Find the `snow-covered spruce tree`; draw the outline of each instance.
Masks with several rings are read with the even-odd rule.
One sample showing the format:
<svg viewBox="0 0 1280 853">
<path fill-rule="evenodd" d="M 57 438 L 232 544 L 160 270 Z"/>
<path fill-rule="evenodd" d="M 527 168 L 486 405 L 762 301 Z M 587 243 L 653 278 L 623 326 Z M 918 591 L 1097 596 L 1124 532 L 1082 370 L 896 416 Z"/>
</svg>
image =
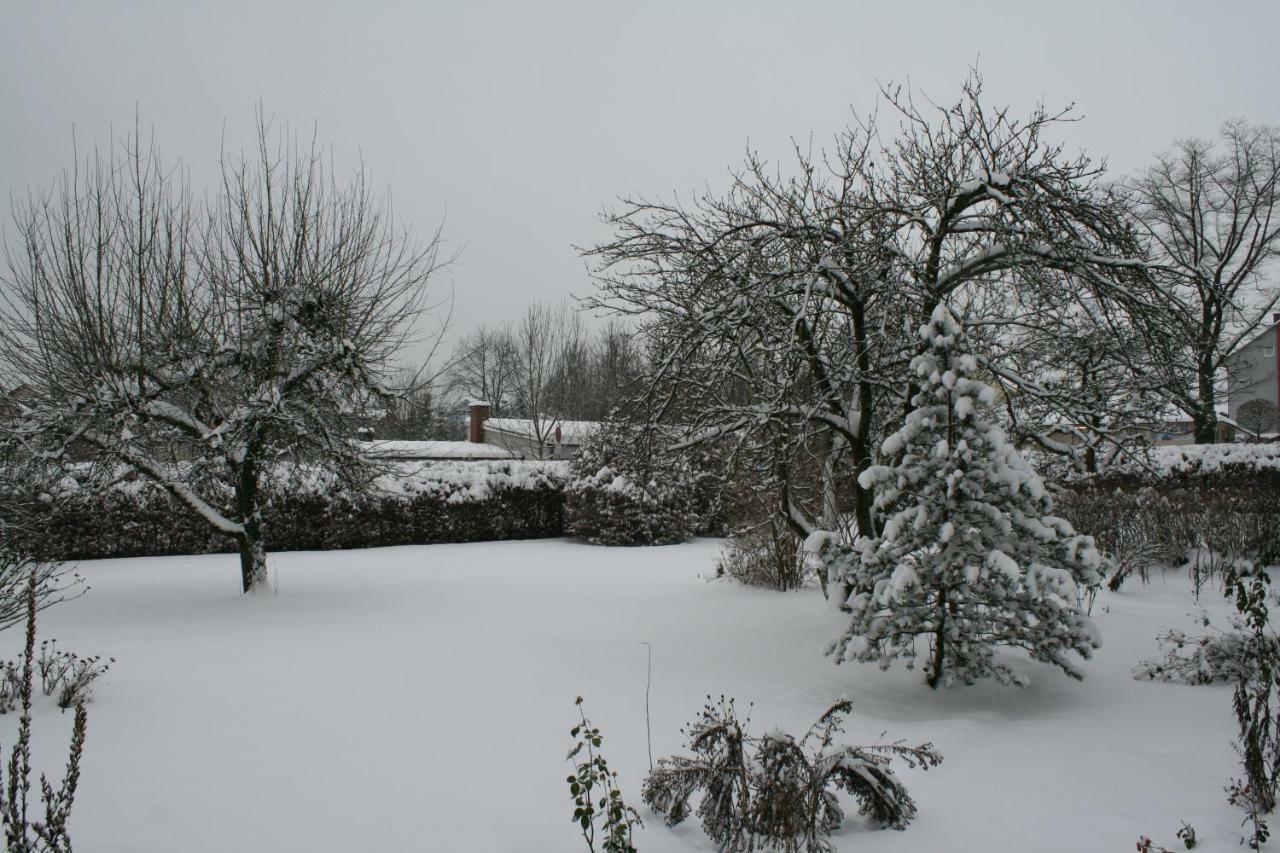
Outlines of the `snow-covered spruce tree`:
<svg viewBox="0 0 1280 853">
<path fill-rule="evenodd" d="M 994 389 L 973 377 L 978 361 L 963 350 L 963 329 L 946 306 L 939 306 L 921 332 L 926 348 L 911 361 L 920 389 L 902 428 L 885 440 L 882 453 L 896 464 L 872 467 L 861 475 L 864 487 L 876 489 L 876 508 L 885 522 L 878 538 L 861 537 L 852 547 L 828 543 L 822 551 L 831 578 L 844 584 L 843 607 L 851 616 L 847 630 L 828 650 L 839 661 L 878 661 L 883 669 L 899 656 L 913 663 L 920 639 L 928 643 L 927 682 L 931 687 L 992 675 L 1002 683 L 1024 684 L 1022 677 L 994 658 L 998 647 L 1024 648 L 1033 659 L 1056 665 L 1073 678 L 1083 678 L 1070 655 L 1088 658 L 1100 644 L 1098 632 L 1079 604 L 1082 589 L 1098 584 L 1100 557 L 1090 537 L 1077 535 L 1067 521 L 1051 515 L 1052 504 L 1039 476 L 1008 441 L 1002 429 L 982 416 L 995 397 Z"/>
<path fill-rule="evenodd" d="M 694 535 L 698 523 L 693 498 L 698 481 L 689 458 L 666 449 L 655 427 L 607 421 L 585 446 L 573 466 L 573 476 L 566 493 L 566 526 L 569 533 L 597 545 L 661 545 L 686 541 Z"/>
</svg>

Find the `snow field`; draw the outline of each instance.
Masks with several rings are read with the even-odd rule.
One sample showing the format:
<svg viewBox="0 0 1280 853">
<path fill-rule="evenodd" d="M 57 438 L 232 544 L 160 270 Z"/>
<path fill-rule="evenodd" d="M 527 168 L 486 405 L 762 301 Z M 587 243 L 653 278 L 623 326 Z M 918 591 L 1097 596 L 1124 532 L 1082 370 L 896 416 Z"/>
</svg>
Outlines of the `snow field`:
<svg viewBox="0 0 1280 853">
<path fill-rule="evenodd" d="M 91 706 L 82 781 L 71 825 L 77 849 L 115 853 L 213 853 L 217 851 L 585 851 L 572 823 L 564 762 L 578 694 L 605 737 L 603 751 L 647 825 L 636 840 L 642 853 L 712 849 L 694 818 L 671 831 L 640 802 L 640 788 L 648 763 L 645 735 L 645 640 L 653 644 L 652 724 L 654 758 L 682 750 L 681 726 L 693 719 L 708 693 L 735 696 L 741 711 L 753 701 L 752 730 L 778 726 L 798 734 L 840 695 L 853 699 L 847 742 L 931 740 L 946 758 L 935 771 L 902 771 L 921 814 L 905 832 L 871 830 L 851 817 L 836 842 L 848 851 L 1123 851 L 1143 832 L 1172 848 L 1181 819 L 1194 823 L 1206 849 L 1236 849 L 1239 816 L 1221 790 L 1234 769 L 1230 689 L 1134 682 L 1129 669 L 1156 650 L 1154 636 L 1166 627 L 1192 628 L 1190 583 L 1174 575 L 1100 596 L 1093 614 L 1105 640 L 1081 684 L 1024 658 L 1011 664 L 1033 680 L 1026 690 L 986 684 L 930 692 L 917 671 L 834 664 L 819 651 L 843 626 L 814 590 L 784 595 L 711 581 L 718 540 L 657 548 L 599 548 L 563 539 L 271 555 L 279 595 L 240 597 L 234 555 L 112 560 L 81 564 L 92 591 L 42 614 L 39 634 L 77 651 L 118 658 Z M 36 710 L 35 767 L 56 776 L 64 763 L 71 718 L 42 696 Z M 0 654 L 15 655 L 22 640 L 17 629 L 6 632 Z M 0 744 L 11 745 L 17 717 L 0 718 Z M 1225 625 L 1226 604 L 1213 594 L 1207 600 Z"/>
</svg>

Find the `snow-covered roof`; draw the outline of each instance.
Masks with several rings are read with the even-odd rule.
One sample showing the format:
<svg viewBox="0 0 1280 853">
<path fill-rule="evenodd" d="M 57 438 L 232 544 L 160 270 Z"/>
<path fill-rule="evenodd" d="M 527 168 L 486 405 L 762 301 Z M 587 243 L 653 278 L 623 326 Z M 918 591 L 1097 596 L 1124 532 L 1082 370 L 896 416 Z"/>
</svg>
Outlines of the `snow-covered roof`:
<svg viewBox="0 0 1280 853">
<path fill-rule="evenodd" d="M 560 443 L 564 445 L 581 445 L 601 427 L 600 421 L 570 421 L 544 417 L 538 423 L 548 440 L 553 440 L 556 428 L 560 429 L 561 436 Z M 512 418 L 490 418 L 485 421 L 486 429 L 492 430 L 537 441 L 537 432 L 532 419 Z"/>
<path fill-rule="evenodd" d="M 443 459 L 512 459 L 517 458 L 516 454 L 498 445 L 456 441 L 422 441 L 389 440 L 360 442 L 361 449 L 371 457 L 385 459 L 418 460 Z"/>
<path fill-rule="evenodd" d="M 1274 338 L 1277 326 L 1280 326 L 1280 322 L 1273 319 L 1272 322 L 1262 324 L 1257 328 L 1257 333 L 1241 346 L 1233 354 L 1232 359 L 1234 360 L 1242 350 L 1249 348 L 1262 339 L 1266 338 L 1268 342 Z M 1280 317 L 1280 313 L 1276 314 L 1272 314 L 1273 318 Z"/>
</svg>

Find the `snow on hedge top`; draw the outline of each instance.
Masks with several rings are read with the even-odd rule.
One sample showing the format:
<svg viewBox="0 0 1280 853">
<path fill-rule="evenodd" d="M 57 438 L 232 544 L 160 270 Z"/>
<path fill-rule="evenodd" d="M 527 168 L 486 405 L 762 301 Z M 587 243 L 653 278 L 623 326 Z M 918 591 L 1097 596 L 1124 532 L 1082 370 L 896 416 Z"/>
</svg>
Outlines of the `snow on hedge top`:
<svg viewBox="0 0 1280 853">
<path fill-rule="evenodd" d="M 1253 470 L 1280 470 L 1280 444 L 1208 444 L 1202 445 L 1179 445 L 1155 447 L 1150 449 L 1150 465 L 1161 476 L 1194 473 L 1211 473 L 1227 468 L 1243 468 Z"/>
<path fill-rule="evenodd" d="M 527 490 L 564 488 L 569 478 L 569 464 L 562 461 L 493 460 L 465 462 L 434 461 L 425 463 L 391 462 L 390 470 L 378 477 L 374 484 L 375 490 L 384 494 L 408 499 L 421 495 L 437 497 L 453 503 L 481 501 L 490 497 L 494 490 L 510 489 Z M 298 466 L 291 471 L 294 477 L 290 485 L 299 490 L 327 494 L 341 493 L 342 488 L 329 474 L 310 467 Z"/>
<path fill-rule="evenodd" d="M 569 462 L 563 461 L 484 460 L 470 461 L 396 461 L 382 462 L 381 472 L 374 480 L 372 493 L 409 500 L 422 494 L 455 503 L 481 501 L 491 497 L 495 491 L 516 490 L 564 489 L 570 478 Z M 282 461 L 265 472 L 263 485 L 269 501 L 274 492 L 354 498 L 333 472 L 319 466 Z M 111 491 L 139 496 L 158 491 L 161 487 L 149 479 L 129 475 L 127 467 L 119 466 L 107 471 L 95 471 L 91 464 L 74 466 L 60 478 L 53 492 L 64 497 L 80 491 L 93 478 L 109 480 Z M 230 496 L 223 486 L 219 491 L 223 499 Z M 211 484 L 217 490 L 220 484 Z"/>
</svg>

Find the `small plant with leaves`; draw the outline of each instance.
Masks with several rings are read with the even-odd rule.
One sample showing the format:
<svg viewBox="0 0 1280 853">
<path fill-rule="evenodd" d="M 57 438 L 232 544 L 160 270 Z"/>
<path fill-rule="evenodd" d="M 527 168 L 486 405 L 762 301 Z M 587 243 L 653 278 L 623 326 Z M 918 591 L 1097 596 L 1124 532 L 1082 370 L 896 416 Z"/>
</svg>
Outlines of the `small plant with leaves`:
<svg viewBox="0 0 1280 853">
<path fill-rule="evenodd" d="M 828 853 L 834 849 L 828 837 L 842 825 L 845 817 L 836 792 L 843 791 L 859 802 L 859 812 L 881 826 L 903 830 L 916 815 L 916 805 L 889 765 L 896 757 L 909 767 L 926 769 L 940 764 L 942 757 L 928 742 L 912 748 L 899 742 L 870 746 L 848 746 L 835 743 L 851 705 L 847 700 L 833 704 L 799 740 L 779 730 L 757 738 L 746 731 L 750 719 L 738 720 L 733 700 L 722 697 L 713 704 L 709 698 L 698 719 L 685 729 L 691 755 L 662 758 L 644 783 L 643 800 L 657 812 L 665 815 L 668 826 L 678 825 L 694 811 L 689 802 L 696 790 L 704 792 L 697 809 L 704 830 L 722 853 L 743 853 L 767 849 L 800 853 Z"/>
<path fill-rule="evenodd" d="M 625 804 L 617 780 L 617 773 L 611 769 L 600 750 L 603 740 L 600 730 L 589 721 L 582 707 L 583 700 L 579 696 L 575 702 L 582 720 L 570 730 L 571 737 L 575 738 L 575 744 L 566 757 L 573 764 L 574 772 L 566 778 L 574 804 L 573 821 L 578 824 L 589 850 L 597 851 L 596 842 L 600 840 L 602 853 L 637 853 L 632 841 L 633 829 L 643 825 L 636 810 Z M 602 821 L 597 835 L 597 820 Z"/>
<path fill-rule="evenodd" d="M 17 738 L 0 776 L 0 821 L 8 853 L 71 853 L 71 842 L 68 832 L 68 824 L 78 783 L 87 725 L 87 714 L 83 704 L 76 705 L 68 762 L 59 787 L 55 789 L 42 773 L 39 786 L 44 807 L 43 820 L 28 820 L 28 798 L 31 771 L 32 701 L 36 671 L 36 614 L 38 607 L 40 578 L 35 570 L 30 575 L 26 595 L 26 632 L 18 699 L 21 709 Z"/>
<path fill-rule="evenodd" d="M 1226 789 L 1230 803 L 1244 809 L 1251 834 L 1243 840 L 1253 849 L 1259 848 L 1269 837 L 1269 829 L 1264 817 L 1275 809 L 1280 781 L 1280 657 L 1264 641 L 1274 637 L 1269 620 L 1270 577 L 1265 570 L 1244 561 L 1228 567 L 1225 576 L 1226 591 L 1234 600 L 1240 625 L 1260 652 L 1251 660 L 1251 667 L 1236 683 L 1232 704 L 1239 725 L 1236 746 L 1243 772 L 1243 779 L 1233 779 Z"/>
</svg>

